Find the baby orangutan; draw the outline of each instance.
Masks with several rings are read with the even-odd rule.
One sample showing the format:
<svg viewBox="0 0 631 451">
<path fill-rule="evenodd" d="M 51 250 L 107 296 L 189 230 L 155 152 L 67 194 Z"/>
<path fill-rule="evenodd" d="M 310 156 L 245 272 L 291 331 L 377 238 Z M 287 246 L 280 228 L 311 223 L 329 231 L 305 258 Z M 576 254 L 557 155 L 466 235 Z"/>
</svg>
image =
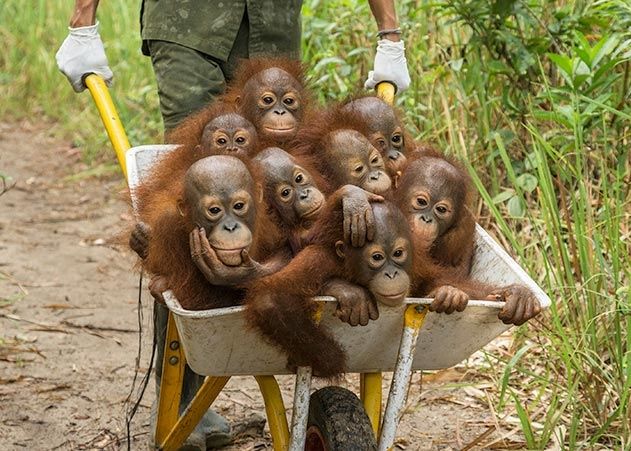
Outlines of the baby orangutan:
<svg viewBox="0 0 631 451">
<path fill-rule="evenodd" d="M 469 178 L 465 172 L 454 163 L 449 162 L 436 151 L 428 147 L 421 152 L 414 152 L 395 192 L 396 201 L 406 217 L 412 233 L 415 255 L 413 294 L 417 296 L 428 296 L 434 298 L 429 310 L 448 314 L 466 309 L 469 299 L 506 301 L 505 305 L 498 315 L 503 322 L 519 325 L 540 313 L 540 305 L 533 293 L 526 286 L 514 285 L 499 288 L 473 280 L 469 277 L 474 250 L 475 219 L 468 208 L 473 194 Z"/>
<path fill-rule="evenodd" d="M 384 159 L 387 172 L 392 177 L 398 176 L 404 171 L 406 164 L 406 157 L 408 141 L 412 144 L 410 139 L 406 137 L 402 122 L 394 108 L 378 97 L 368 96 L 352 100 L 345 105 L 344 111 L 353 112 L 360 115 L 368 126 L 370 142 L 378 149 Z"/>
<path fill-rule="evenodd" d="M 159 279 L 152 284 L 172 290 L 184 308 L 195 310 L 221 307 L 240 304 L 243 294 L 237 287 L 247 283 L 257 277 L 269 274 L 278 269 L 282 264 L 276 261 L 260 264 L 251 257 L 258 257 L 257 244 L 265 223 L 265 218 L 261 208 L 260 194 L 249 171 L 243 162 L 236 158 L 227 156 L 211 156 L 195 162 L 186 173 L 182 192 L 178 198 L 176 209 L 164 212 L 152 228 L 153 237 L 149 242 L 148 253 L 143 265 Z"/>
<path fill-rule="evenodd" d="M 409 224 L 420 245 L 424 242 L 432 259 L 439 264 L 452 268 L 458 274 L 465 276 L 469 274 L 474 248 L 475 220 L 469 208 L 473 194 L 468 175 L 464 171 L 445 159 L 434 156 L 421 156 L 410 161 L 395 192 L 395 198 L 399 207 L 405 214 Z"/>
<path fill-rule="evenodd" d="M 268 58 L 264 59 L 252 59 L 243 61 L 237 69 L 235 77 L 223 99 L 228 102 L 238 106 L 243 115 L 254 124 L 261 138 L 271 143 L 280 144 L 294 138 L 303 120 L 306 106 L 308 102 L 308 94 L 305 86 L 302 66 L 298 62 L 277 58 Z"/>
<path fill-rule="evenodd" d="M 257 150 L 258 140 L 257 134 L 253 125 L 243 117 L 238 114 L 232 113 L 228 113 L 217 117 L 213 119 L 204 127 L 201 138 L 200 143 L 201 150 L 204 155 L 230 155 L 242 158 L 252 158 Z"/>
<path fill-rule="evenodd" d="M 409 230 L 403 217 L 394 205 L 386 203 L 371 204 L 375 224 L 373 240 L 356 249 L 343 236 L 343 216 L 339 203 L 330 201 L 314 226 L 313 242 L 304 249 L 284 268 L 275 274 L 256 280 L 248 291 L 246 314 L 248 322 L 257 329 L 272 343 L 288 354 L 289 364 L 293 366 L 311 366 L 315 374 L 322 377 L 330 377 L 345 371 L 346 356 L 343 350 L 326 329 L 317 325 L 313 317 L 317 305 L 310 298 L 320 293 L 325 283 L 335 277 L 342 278 L 367 289 L 377 300 L 391 305 L 401 303 L 409 290 L 412 251 Z"/>
<path fill-rule="evenodd" d="M 296 144 L 291 153 L 317 169 L 327 185 L 323 189 L 326 193 L 330 193 L 342 186 L 348 184 L 359 186 L 365 190 L 377 194 L 383 194 L 389 191 L 392 185 L 392 181 L 386 172 L 384 162 L 379 152 L 368 140 L 368 130 L 366 124 L 358 114 L 336 107 L 317 118 L 313 118 L 301 131 L 296 138 Z"/>
<path fill-rule="evenodd" d="M 325 202 L 324 196 L 318 188 L 319 178 L 315 172 L 307 168 L 285 151 L 277 147 L 270 147 L 260 152 L 253 160 L 261 175 L 264 188 L 264 198 L 270 218 L 279 230 L 278 237 L 275 243 L 271 243 L 277 249 L 286 245 L 290 247 L 293 254 L 298 253 L 304 246 L 310 229 L 319 214 L 323 209 Z"/>
</svg>

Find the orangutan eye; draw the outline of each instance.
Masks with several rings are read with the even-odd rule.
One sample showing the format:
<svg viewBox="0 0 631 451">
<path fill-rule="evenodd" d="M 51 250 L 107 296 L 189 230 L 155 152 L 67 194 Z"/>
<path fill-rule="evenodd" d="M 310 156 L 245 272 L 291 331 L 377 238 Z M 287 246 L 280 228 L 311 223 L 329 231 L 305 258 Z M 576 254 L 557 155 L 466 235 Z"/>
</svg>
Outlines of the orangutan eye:
<svg viewBox="0 0 631 451">
<path fill-rule="evenodd" d="M 285 198 L 289 196 L 291 193 L 291 191 L 288 187 L 281 192 L 281 196 Z"/>
<path fill-rule="evenodd" d="M 356 173 L 360 173 L 364 170 L 364 166 L 362 165 L 358 166 L 354 169 L 355 174 Z"/>
<path fill-rule="evenodd" d="M 401 136 L 399 135 L 395 135 L 392 137 L 392 141 L 395 143 L 397 143 L 401 142 Z"/>
<path fill-rule="evenodd" d="M 237 210 L 242 210 L 244 208 L 245 204 L 242 202 L 238 202 L 234 204 L 234 209 Z"/>
<path fill-rule="evenodd" d="M 274 99 L 270 96 L 266 96 L 263 98 L 263 102 L 268 105 L 272 104 L 274 101 Z"/>
<path fill-rule="evenodd" d="M 290 106 L 294 104 L 294 99 L 290 98 L 286 98 L 282 101 L 287 105 Z"/>
<path fill-rule="evenodd" d="M 227 142 L 228 141 L 224 138 L 219 138 L 217 141 L 217 143 L 221 145 L 225 145 Z"/>
<path fill-rule="evenodd" d="M 244 137 L 237 137 L 235 141 L 239 144 L 242 144 L 246 142 L 244 141 L 246 141 Z"/>
<path fill-rule="evenodd" d="M 371 164 L 375 164 L 377 163 L 379 159 L 378 156 L 376 156 L 371 160 Z"/>
<path fill-rule="evenodd" d="M 296 184 L 297 183 L 301 183 L 304 179 L 303 175 L 302 174 L 298 174 L 295 179 Z"/>
<path fill-rule="evenodd" d="M 419 197 L 418 199 L 417 197 L 417 204 L 422 207 L 426 207 L 428 204 L 427 200 L 424 198 Z"/>
<path fill-rule="evenodd" d="M 395 257 L 398 258 L 402 256 L 403 254 L 403 250 L 399 249 L 397 250 L 393 253 L 394 258 Z"/>
<path fill-rule="evenodd" d="M 372 254 L 372 259 L 375 261 L 382 261 L 384 259 L 384 255 L 380 253 L 376 253 Z"/>
<path fill-rule="evenodd" d="M 447 208 L 446 207 L 441 205 L 442 206 L 438 206 L 437 205 L 436 210 L 439 212 L 443 214 L 447 212 Z"/>
<path fill-rule="evenodd" d="M 207 210 L 213 215 L 216 215 L 220 213 L 221 212 L 221 208 L 217 207 L 212 207 Z"/>
</svg>

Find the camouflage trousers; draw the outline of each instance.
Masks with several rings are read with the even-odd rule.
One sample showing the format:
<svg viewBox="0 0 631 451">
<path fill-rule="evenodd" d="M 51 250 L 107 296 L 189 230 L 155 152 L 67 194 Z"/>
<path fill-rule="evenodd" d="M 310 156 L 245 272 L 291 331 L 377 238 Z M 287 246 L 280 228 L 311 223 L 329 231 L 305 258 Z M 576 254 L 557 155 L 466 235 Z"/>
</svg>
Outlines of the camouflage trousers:
<svg viewBox="0 0 631 451">
<path fill-rule="evenodd" d="M 199 51 L 172 42 L 156 40 L 150 40 L 146 42 L 148 46 L 153 67 L 157 82 L 161 113 L 163 118 L 165 132 L 172 130 L 184 119 L 192 113 L 196 112 L 224 91 L 233 74 L 239 60 L 249 57 L 248 45 L 249 33 L 247 14 L 245 14 L 241 24 L 233 47 L 226 62 L 220 60 Z"/>
</svg>

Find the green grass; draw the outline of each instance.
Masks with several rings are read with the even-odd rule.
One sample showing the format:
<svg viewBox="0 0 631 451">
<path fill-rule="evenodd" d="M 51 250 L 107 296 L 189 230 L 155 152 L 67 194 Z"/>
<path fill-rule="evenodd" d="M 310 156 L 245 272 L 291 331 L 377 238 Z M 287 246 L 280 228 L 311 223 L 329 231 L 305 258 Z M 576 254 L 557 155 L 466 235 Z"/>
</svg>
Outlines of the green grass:
<svg viewBox="0 0 631 451">
<path fill-rule="evenodd" d="M 631 125 L 631 8 L 626 0 L 485 2 L 481 0 L 449 0 L 444 2 L 398 1 L 414 85 L 396 100 L 406 113 L 411 132 L 465 161 L 481 197 L 481 223 L 499 234 L 526 269 L 553 299 L 553 305 L 542 319 L 518 330 L 511 360 L 488 354 L 489 376 L 497 381 L 497 406 L 501 414 L 511 414 L 519 419 L 528 448 L 543 449 L 553 440 L 568 448 L 631 449 L 631 191 L 630 145 Z M 75 95 L 55 67 L 54 53 L 65 36 L 70 3 L 40 1 L 36 8 L 26 8 L 20 0 L 6 0 L 0 4 L 0 36 L 7 50 L 0 54 L 0 115 L 6 119 L 28 118 L 32 122 L 46 121 L 54 134 L 68 138 L 84 149 L 86 161 L 114 160 L 88 93 Z M 358 90 L 371 63 L 375 29 L 366 3 L 353 0 L 309 1 L 305 1 L 303 57 L 320 101 L 336 99 Z M 113 95 L 133 144 L 157 142 L 161 132 L 156 92 L 149 60 L 140 54 L 137 2 L 113 0 L 101 4 L 102 35 L 115 77 Z"/>
<path fill-rule="evenodd" d="M 0 3 L 0 38 L 6 50 L 0 53 L 0 94 L 3 100 L 0 104 L 0 116 L 21 119 L 25 118 L 32 122 L 50 121 L 54 124 L 52 130 L 54 134 L 72 139 L 74 144 L 83 149 L 86 162 L 107 154 L 109 144 L 90 96 L 87 91 L 77 95 L 57 68 L 54 55 L 67 33 L 67 25 L 72 9 L 72 2 L 31 1 L 27 3 L 20 1 L 10 0 Z M 112 69 L 117 76 L 111 89 L 122 121 L 126 128 L 130 141 L 135 144 L 156 142 L 160 139 L 161 126 L 155 82 L 149 59 L 141 55 L 138 29 L 139 19 L 139 2 L 129 2 L 122 0 L 110 0 L 102 3 L 99 8 L 100 29 Z"/>
</svg>

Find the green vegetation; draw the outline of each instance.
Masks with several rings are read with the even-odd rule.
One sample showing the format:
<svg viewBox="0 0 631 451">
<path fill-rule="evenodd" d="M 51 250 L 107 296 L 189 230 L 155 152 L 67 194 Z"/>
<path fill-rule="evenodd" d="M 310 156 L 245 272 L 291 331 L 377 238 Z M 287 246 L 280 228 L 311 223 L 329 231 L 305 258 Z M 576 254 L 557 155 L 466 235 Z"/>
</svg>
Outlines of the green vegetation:
<svg viewBox="0 0 631 451">
<path fill-rule="evenodd" d="M 498 383 L 497 406 L 500 414 L 514 413 L 519 420 L 529 449 L 543 449 L 552 440 L 569 448 L 631 448 L 631 196 L 630 192 L 631 90 L 631 7 L 627 0 L 568 1 L 518 0 L 448 0 L 436 3 L 417 1 L 398 2 L 414 86 L 397 99 L 408 115 L 410 130 L 418 137 L 462 158 L 466 163 L 481 194 L 481 222 L 499 234 L 554 301 L 543 319 L 520 329 L 512 359 L 489 354 L 490 374 Z M 6 0 L 0 4 L 0 37 L 6 48 L 0 55 L 0 116 L 50 122 L 53 133 L 70 137 L 86 151 L 85 159 L 111 158 L 104 133 L 88 94 L 75 95 L 55 67 L 54 54 L 66 34 L 65 24 L 70 12 L 69 3 L 40 1 L 37 8 L 28 8 L 19 0 Z M 335 99 L 357 90 L 371 64 L 376 27 L 367 25 L 370 14 L 366 3 L 355 0 L 309 1 L 304 5 L 304 57 L 320 101 Z M 101 5 L 102 34 L 116 79 L 112 92 L 133 144 L 155 142 L 161 133 L 156 93 L 148 59 L 139 55 L 138 2 L 110 0 Z"/>
</svg>

